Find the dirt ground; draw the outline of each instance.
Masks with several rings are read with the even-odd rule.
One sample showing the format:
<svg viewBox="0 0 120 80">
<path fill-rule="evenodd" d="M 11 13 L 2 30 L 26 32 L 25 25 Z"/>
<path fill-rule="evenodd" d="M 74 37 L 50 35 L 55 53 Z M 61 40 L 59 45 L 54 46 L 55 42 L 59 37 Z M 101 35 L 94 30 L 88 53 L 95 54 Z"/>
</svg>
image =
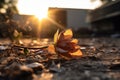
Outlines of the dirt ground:
<svg viewBox="0 0 120 80">
<path fill-rule="evenodd" d="M 57 55 L 51 56 L 49 55 L 46 49 L 46 48 L 41 49 L 39 48 L 30 48 L 29 49 L 30 45 L 26 45 L 29 46 L 26 50 L 25 48 L 27 47 L 15 46 L 14 46 L 11 44 L 1 42 L 0 45 L 0 80 L 120 80 L 120 38 L 80 38 L 79 41 L 80 48 L 83 53 L 83 56 L 80 58 L 68 60 L 61 59 L 57 59 L 55 56 Z M 49 43 L 43 43 L 45 44 L 40 44 L 42 45 L 47 44 Z M 26 44 L 32 44 L 32 42 L 28 43 Z"/>
</svg>

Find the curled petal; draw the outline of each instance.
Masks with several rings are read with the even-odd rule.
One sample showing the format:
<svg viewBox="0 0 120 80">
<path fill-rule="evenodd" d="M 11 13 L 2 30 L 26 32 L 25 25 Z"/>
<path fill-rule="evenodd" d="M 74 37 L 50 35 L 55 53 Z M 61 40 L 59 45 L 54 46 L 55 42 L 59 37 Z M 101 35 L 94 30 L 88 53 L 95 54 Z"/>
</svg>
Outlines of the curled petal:
<svg viewBox="0 0 120 80">
<path fill-rule="evenodd" d="M 82 52 L 79 50 L 75 51 L 77 52 L 70 53 L 72 57 L 81 57 L 82 56 Z"/>
<path fill-rule="evenodd" d="M 71 39 L 73 36 L 73 34 L 71 29 L 67 29 L 63 34 L 64 34 L 65 39 Z"/>
<path fill-rule="evenodd" d="M 82 52 L 79 50 L 76 51 L 72 53 L 59 53 L 60 56 L 68 60 L 72 59 L 73 58 L 78 58 L 82 57 Z"/>
<path fill-rule="evenodd" d="M 60 33 L 59 41 L 60 39 L 60 41 L 63 40 L 68 40 L 72 38 L 73 34 L 71 29 L 68 29 Z"/>
<path fill-rule="evenodd" d="M 78 40 L 76 39 L 72 39 L 71 42 L 77 44 L 78 44 Z"/>
</svg>

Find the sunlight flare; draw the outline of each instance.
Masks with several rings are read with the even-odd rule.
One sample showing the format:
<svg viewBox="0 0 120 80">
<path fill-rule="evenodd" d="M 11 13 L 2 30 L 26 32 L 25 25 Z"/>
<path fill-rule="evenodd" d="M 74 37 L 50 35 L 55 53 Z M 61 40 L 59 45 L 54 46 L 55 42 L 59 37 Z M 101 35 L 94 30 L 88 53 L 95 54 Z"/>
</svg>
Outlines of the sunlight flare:
<svg viewBox="0 0 120 80">
<path fill-rule="evenodd" d="M 34 0 L 36 1 L 32 0 L 18 0 L 18 4 L 17 7 L 19 11 L 20 14 L 35 15 L 37 18 L 41 19 L 47 17 L 47 13 L 49 5 L 48 2 L 48 0 L 44 0 L 44 2 L 41 2 L 41 0 Z"/>
</svg>

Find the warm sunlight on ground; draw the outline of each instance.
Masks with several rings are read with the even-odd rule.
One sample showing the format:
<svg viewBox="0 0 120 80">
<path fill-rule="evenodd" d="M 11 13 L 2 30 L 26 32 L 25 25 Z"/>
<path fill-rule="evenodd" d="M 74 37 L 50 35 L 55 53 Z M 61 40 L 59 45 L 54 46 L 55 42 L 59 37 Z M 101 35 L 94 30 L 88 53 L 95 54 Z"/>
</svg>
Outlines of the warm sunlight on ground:
<svg viewBox="0 0 120 80">
<path fill-rule="evenodd" d="M 100 0 L 97 0 L 93 3 L 91 3 L 91 0 L 43 0 L 45 1 L 39 0 L 18 0 L 18 5 L 17 6 L 20 14 L 25 14 L 36 15 L 39 19 L 43 18 L 47 16 L 47 12 L 49 7 L 53 7 L 66 8 L 70 8 L 85 9 L 93 9 L 98 6 L 102 4 L 101 3 Z"/>
</svg>

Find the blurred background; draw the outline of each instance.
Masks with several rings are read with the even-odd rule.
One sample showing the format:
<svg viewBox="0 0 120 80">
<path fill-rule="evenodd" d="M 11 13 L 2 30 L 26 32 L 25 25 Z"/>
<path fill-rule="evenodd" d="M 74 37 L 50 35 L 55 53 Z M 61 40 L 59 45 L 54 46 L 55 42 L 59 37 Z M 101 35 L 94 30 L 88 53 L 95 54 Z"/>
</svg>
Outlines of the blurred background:
<svg viewBox="0 0 120 80">
<path fill-rule="evenodd" d="M 81 37 L 120 37 L 120 22 L 119 24 L 120 18 L 120 0 L 49 0 L 43 0 L 45 1 L 39 0 L 0 0 L 0 36 L 1 38 L 12 37 L 14 30 L 16 30 L 24 35 L 24 37 L 32 37 L 49 38 L 53 37 L 55 32 L 57 31 L 57 29 L 63 30 L 64 29 L 70 28 L 72 29 L 74 33 L 74 37 L 80 38 Z"/>
</svg>

